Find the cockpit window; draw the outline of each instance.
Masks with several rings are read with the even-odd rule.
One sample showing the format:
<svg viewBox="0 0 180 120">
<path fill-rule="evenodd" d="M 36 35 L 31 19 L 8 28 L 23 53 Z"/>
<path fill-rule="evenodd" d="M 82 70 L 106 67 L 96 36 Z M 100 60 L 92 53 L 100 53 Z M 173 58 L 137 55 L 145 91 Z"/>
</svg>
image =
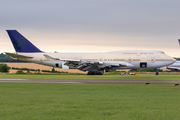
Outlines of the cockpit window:
<svg viewBox="0 0 180 120">
<path fill-rule="evenodd" d="M 164 54 L 166 53 L 162 52 L 160 53 Z"/>
</svg>

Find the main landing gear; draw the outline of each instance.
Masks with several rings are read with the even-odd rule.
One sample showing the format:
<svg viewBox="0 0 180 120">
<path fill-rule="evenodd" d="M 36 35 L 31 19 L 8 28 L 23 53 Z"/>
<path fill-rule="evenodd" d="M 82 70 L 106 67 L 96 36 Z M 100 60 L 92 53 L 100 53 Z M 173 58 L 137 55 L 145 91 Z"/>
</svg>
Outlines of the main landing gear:
<svg viewBox="0 0 180 120">
<path fill-rule="evenodd" d="M 104 73 L 104 71 L 90 71 L 86 74 L 89 75 L 103 75 Z"/>
</svg>

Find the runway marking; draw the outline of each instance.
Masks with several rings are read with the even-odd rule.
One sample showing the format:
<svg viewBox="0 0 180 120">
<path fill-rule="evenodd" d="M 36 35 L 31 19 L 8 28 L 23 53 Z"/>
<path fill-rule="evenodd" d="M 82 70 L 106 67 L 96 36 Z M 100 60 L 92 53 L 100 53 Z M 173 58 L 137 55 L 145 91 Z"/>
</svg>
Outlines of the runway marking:
<svg viewBox="0 0 180 120">
<path fill-rule="evenodd" d="M 81 83 L 83 82 L 52 82 L 54 81 L 50 82 L 41 82 L 37 81 L 39 82 L 31 82 L 34 83 L 60 83 L 65 84 L 63 83 L 67 84 L 65 83 L 69 84 L 72 84 Z"/>
</svg>

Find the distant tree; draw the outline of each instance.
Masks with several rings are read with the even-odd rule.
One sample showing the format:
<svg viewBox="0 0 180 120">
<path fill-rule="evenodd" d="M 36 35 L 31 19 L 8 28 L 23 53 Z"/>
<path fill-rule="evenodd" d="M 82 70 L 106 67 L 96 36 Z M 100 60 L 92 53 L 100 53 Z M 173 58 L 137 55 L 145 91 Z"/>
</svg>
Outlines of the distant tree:
<svg viewBox="0 0 180 120">
<path fill-rule="evenodd" d="M 53 71 L 47 70 L 42 70 L 42 72 L 51 72 Z"/>
<path fill-rule="evenodd" d="M 0 72 L 7 72 L 5 73 L 9 72 L 10 67 L 8 66 L 6 65 L 8 64 L 3 64 L 5 63 L 1 64 L 0 65 Z"/>
<path fill-rule="evenodd" d="M 26 70 L 28 71 L 25 73 L 29 74 L 33 74 L 29 71 L 31 70 Z"/>
<path fill-rule="evenodd" d="M 19 70 L 15 73 L 18 74 L 26 74 L 21 70 Z"/>
<path fill-rule="evenodd" d="M 56 72 L 54 68 L 54 66 L 52 69 L 52 73 L 55 73 Z"/>
</svg>

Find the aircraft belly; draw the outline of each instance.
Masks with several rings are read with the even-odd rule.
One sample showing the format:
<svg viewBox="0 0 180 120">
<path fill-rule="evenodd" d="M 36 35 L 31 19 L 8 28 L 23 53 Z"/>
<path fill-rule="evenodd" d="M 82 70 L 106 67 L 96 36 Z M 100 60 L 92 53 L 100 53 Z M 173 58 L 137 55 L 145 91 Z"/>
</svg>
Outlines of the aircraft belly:
<svg viewBox="0 0 180 120">
<path fill-rule="evenodd" d="M 41 64 L 45 64 L 49 66 L 57 67 L 62 68 L 62 63 L 64 62 L 60 61 L 42 61 Z"/>
<path fill-rule="evenodd" d="M 166 61 L 156 61 L 152 62 L 147 62 L 147 68 L 158 68 L 163 66 L 167 66 L 173 63 L 172 61 L 170 62 L 171 61 L 164 62 Z"/>
<path fill-rule="evenodd" d="M 140 63 L 147 63 L 147 66 L 144 68 L 142 69 L 151 68 L 158 68 L 159 67 L 171 65 L 173 62 L 171 61 L 165 61 L 167 62 L 163 61 L 153 61 L 155 62 L 149 61 L 139 61 L 135 62 L 126 62 L 132 64 L 133 66 L 122 67 L 118 67 L 114 69 L 140 69 L 141 67 L 140 68 Z"/>
</svg>

